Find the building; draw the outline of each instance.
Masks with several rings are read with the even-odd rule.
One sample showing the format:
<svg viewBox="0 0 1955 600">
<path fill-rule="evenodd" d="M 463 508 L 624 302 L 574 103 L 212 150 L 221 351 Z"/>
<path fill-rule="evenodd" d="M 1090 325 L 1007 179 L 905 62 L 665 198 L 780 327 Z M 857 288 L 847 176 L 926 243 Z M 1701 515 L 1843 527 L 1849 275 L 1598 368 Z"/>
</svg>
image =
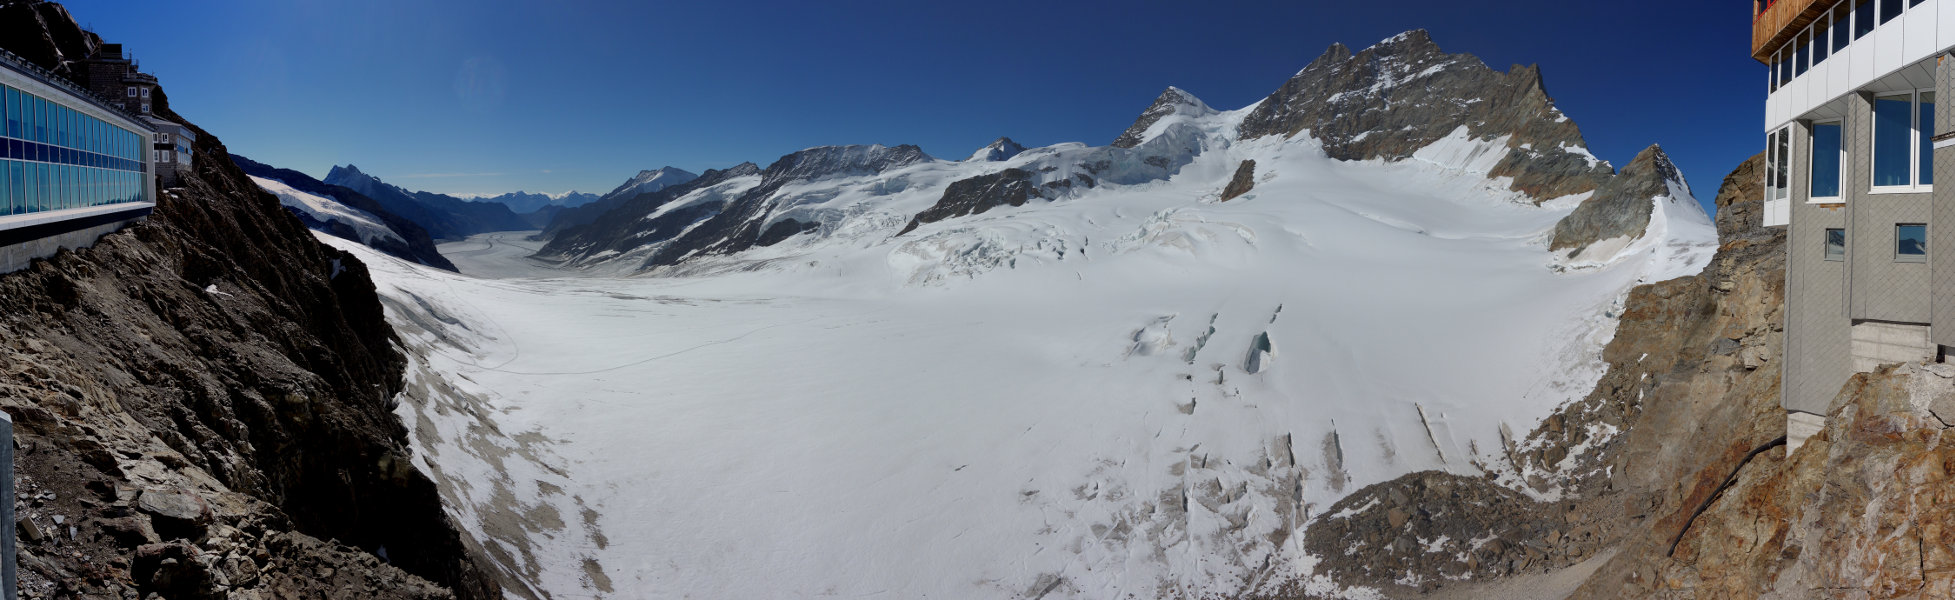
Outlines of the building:
<svg viewBox="0 0 1955 600">
<path fill-rule="evenodd" d="M 155 129 L 131 112 L 19 57 L 0 50 L 0 138 L 0 273 L 19 270 L 64 248 L 86 247 L 103 235 L 145 218 L 152 211 L 155 197 L 151 145 Z"/>
<path fill-rule="evenodd" d="M 1752 56 L 1767 65 L 1765 225 L 1787 227 L 1785 337 L 1780 400 L 1788 415 L 1788 448 L 1794 448 L 1822 425 L 1830 403 L 1852 373 L 1869 371 L 1883 363 L 1940 360 L 1955 343 L 1955 230 L 1955 185 L 1934 186 L 1935 180 L 1955 178 L 1955 152 L 1949 151 L 1951 117 L 1937 98 L 1950 94 L 1955 61 L 1945 60 L 1955 41 L 1955 0 L 1754 0 Z"/>
<path fill-rule="evenodd" d="M 81 78 L 82 85 L 95 94 L 121 107 L 124 111 L 140 115 L 149 115 L 152 111 L 152 98 L 159 87 L 155 76 L 139 72 L 139 63 L 131 56 L 124 52 L 121 44 L 102 44 L 94 54 L 83 60 L 76 70 Z"/>
<path fill-rule="evenodd" d="M 159 187 L 176 187 L 179 183 L 181 174 L 190 171 L 193 165 L 194 154 L 195 132 L 183 125 L 146 114 L 142 119 L 154 128 L 151 152 Z"/>
</svg>

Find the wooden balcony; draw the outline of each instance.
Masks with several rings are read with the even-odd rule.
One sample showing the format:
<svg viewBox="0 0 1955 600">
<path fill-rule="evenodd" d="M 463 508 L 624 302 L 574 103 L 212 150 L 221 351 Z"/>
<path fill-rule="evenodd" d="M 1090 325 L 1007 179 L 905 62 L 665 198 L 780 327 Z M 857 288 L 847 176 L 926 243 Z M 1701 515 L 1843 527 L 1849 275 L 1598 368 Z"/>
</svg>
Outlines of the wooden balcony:
<svg viewBox="0 0 1955 600">
<path fill-rule="evenodd" d="M 1754 0 L 1754 18 L 1752 32 L 1752 54 L 1755 60 L 1769 64 L 1772 54 L 1834 5 L 1836 0 L 1775 0 L 1766 8 L 1767 0 Z"/>
</svg>

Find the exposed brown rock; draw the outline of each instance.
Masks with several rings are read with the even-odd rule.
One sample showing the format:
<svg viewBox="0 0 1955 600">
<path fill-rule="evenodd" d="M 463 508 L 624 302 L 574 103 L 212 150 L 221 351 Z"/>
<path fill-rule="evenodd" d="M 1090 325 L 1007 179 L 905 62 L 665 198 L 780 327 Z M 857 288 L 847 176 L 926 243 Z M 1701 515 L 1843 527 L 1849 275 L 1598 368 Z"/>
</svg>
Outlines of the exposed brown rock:
<svg viewBox="0 0 1955 600">
<path fill-rule="evenodd" d="M 1240 196 L 1253 189 L 1256 164 L 1253 159 L 1244 159 L 1239 165 L 1231 180 L 1221 193 L 1220 200 L 1224 202 Z"/>
</svg>

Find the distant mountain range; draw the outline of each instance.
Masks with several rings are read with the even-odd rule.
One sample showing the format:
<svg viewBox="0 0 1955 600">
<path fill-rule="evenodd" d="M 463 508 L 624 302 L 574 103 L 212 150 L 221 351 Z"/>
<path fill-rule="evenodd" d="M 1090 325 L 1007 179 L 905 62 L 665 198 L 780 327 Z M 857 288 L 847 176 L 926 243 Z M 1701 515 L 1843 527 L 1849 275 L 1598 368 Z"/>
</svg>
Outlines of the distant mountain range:
<svg viewBox="0 0 1955 600">
<path fill-rule="evenodd" d="M 518 191 L 494 196 L 478 197 L 469 199 L 476 202 L 488 202 L 505 204 L 514 212 L 520 214 L 533 213 L 554 207 L 560 208 L 581 206 L 599 200 L 601 195 L 572 191 L 563 194 L 553 195 Z"/>
</svg>

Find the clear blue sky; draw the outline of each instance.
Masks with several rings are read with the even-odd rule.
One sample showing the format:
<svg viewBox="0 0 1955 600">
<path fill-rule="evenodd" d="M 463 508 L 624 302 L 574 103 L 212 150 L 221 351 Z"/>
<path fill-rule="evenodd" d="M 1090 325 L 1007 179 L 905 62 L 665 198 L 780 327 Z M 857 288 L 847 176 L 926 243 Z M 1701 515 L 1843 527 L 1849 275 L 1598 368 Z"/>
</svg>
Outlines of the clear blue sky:
<svg viewBox="0 0 1955 600">
<path fill-rule="evenodd" d="M 1168 84 L 1188 90 L 1219 109 L 1244 107 L 1269 93 L 1334 41 L 1360 48 L 1406 29 L 1426 28 L 1447 51 L 1474 53 L 1495 68 L 1538 62 L 1557 104 L 1581 125 L 1594 153 L 1621 166 L 1651 142 L 1664 145 L 1707 204 L 1724 174 L 1762 147 L 1763 66 L 1748 59 L 1748 2 L 1389 1 L 1080 3 L 1030 2 L 639 2 L 467 0 L 218 0 L 191 2 L 75 0 L 66 3 L 80 22 L 131 51 L 161 79 L 176 109 L 252 158 L 322 176 L 331 165 L 349 163 L 404 187 L 450 193 L 607 191 L 640 169 L 671 165 L 694 171 L 751 161 L 764 165 L 787 152 L 821 144 L 914 143 L 935 156 L 957 158 L 1003 134 L 1031 147 L 1067 141 L 1107 144 Z"/>
</svg>

